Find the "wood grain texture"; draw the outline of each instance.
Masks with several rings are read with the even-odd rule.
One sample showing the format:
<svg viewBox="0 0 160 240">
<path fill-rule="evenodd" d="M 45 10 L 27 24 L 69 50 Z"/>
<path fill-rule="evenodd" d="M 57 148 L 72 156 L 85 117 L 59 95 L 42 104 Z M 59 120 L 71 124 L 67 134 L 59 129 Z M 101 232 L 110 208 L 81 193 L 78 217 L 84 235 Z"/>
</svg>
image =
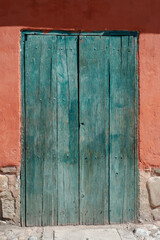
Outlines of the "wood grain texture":
<svg viewBox="0 0 160 240">
<path fill-rule="evenodd" d="M 77 37 L 55 37 L 31 36 L 27 39 L 26 46 L 25 70 L 26 88 L 26 175 L 26 226 L 37 225 L 77 224 L 79 219 L 78 204 L 79 200 L 78 189 L 78 93 L 77 70 Z"/>
<path fill-rule="evenodd" d="M 79 220 L 79 203 L 78 168 L 78 105 L 78 83 L 77 60 L 77 37 L 65 37 L 62 36 L 58 37 L 57 52 L 57 71 L 58 105 L 58 225 L 74 224 L 78 224 Z"/>
<path fill-rule="evenodd" d="M 36 34 L 38 35 L 28 35 L 21 41 L 25 44 L 21 55 L 24 59 L 22 85 L 22 122 L 23 126 L 22 137 L 23 149 L 22 160 L 21 192 L 22 196 L 21 219 L 23 225 L 32 226 L 86 224 L 120 223 L 136 220 L 138 211 L 138 142 L 138 94 L 137 51 L 138 47 L 137 36 L 130 34 L 126 36 L 113 35 L 97 36 L 63 36 Z"/>
<path fill-rule="evenodd" d="M 57 206 L 57 198 L 56 200 L 57 192 L 57 157 L 56 153 L 57 151 L 56 146 L 57 131 L 53 128 L 57 126 L 57 118 L 56 111 L 57 105 L 56 101 L 53 101 L 53 93 L 52 89 L 54 78 L 52 71 L 53 69 L 52 62 L 55 63 L 56 61 L 56 56 L 53 52 L 52 46 L 56 46 L 56 37 L 53 38 L 49 37 L 50 38 L 43 39 L 43 43 L 41 53 L 41 63 L 39 67 L 40 74 L 39 83 L 39 97 L 41 104 L 41 115 L 39 120 L 40 122 L 40 136 L 39 136 L 41 144 L 42 177 L 43 177 L 42 212 L 42 226 L 48 225 L 52 225 L 57 223 L 57 212 L 56 214 Z"/>
<path fill-rule="evenodd" d="M 135 111 L 135 80 L 136 82 L 135 73 L 135 52 L 134 39 L 132 36 L 126 37 L 112 37 L 110 44 L 110 223 L 119 223 L 131 221 L 135 220 L 134 216 L 135 210 L 135 191 L 134 187 L 135 177 Z"/>
<path fill-rule="evenodd" d="M 25 46 L 25 83 L 26 105 L 26 225 L 28 226 L 37 225 L 41 225 L 42 204 L 43 184 L 43 171 L 42 164 L 43 162 L 42 157 L 42 153 L 41 149 L 42 145 L 40 138 L 40 128 L 41 120 L 40 122 L 41 114 L 41 103 L 39 99 L 39 78 L 40 72 L 39 70 L 41 62 L 41 56 L 42 46 L 41 37 L 37 36 L 36 38 L 32 38 L 28 37 Z"/>
<path fill-rule="evenodd" d="M 108 208 L 106 198 L 108 198 L 108 175 L 108 151 L 109 109 L 109 90 L 108 61 L 106 52 L 108 45 L 108 38 L 96 36 L 98 37 L 81 37 L 79 51 L 80 49 L 79 65 L 80 69 L 79 76 L 79 83 L 80 87 L 79 89 L 80 95 L 79 99 L 80 105 L 80 174 L 80 224 L 103 224 L 108 221 L 105 210 Z"/>
</svg>

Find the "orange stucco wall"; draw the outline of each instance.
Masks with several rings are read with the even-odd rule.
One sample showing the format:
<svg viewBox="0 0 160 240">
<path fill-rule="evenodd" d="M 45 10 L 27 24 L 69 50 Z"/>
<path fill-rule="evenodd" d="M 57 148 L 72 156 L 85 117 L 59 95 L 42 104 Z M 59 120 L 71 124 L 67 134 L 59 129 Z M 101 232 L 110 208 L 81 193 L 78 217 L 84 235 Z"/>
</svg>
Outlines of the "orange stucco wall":
<svg viewBox="0 0 160 240">
<path fill-rule="evenodd" d="M 48 0 L 2 0 L 0 11 L 0 167 L 5 166 L 11 166 L 20 165 L 21 159 L 21 146 L 20 142 L 21 122 L 20 124 L 21 116 L 20 65 L 20 31 L 23 29 L 47 29 L 84 31 L 113 30 L 129 30 L 140 31 L 139 48 L 139 78 L 140 100 L 139 131 L 139 156 L 141 168 L 155 166 L 160 166 L 160 149 L 159 145 L 160 141 L 160 49 L 160 28 L 159 19 L 160 5 L 159 0 L 89 0 L 58 0 L 54 1 Z"/>
<path fill-rule="evenodd" d="M 140 166 L 141 168 L 145 167 L 160 166 L 160 34 L 141 34 L 139 44 L 139 71 L 140 101 L 139 131 L 140 135 L 139 141 L 140 151 Z"/>
<path fill-rule="evenodd" d="M 19 45 L 20 33 L 19 29 L 12 27 L 0 27 L 0 166 L 6 166 L 19 165 L 21 157 L 20 156 L 20 116 L 21 112 L 20 105 L 20 47 Z"/>
</svg>

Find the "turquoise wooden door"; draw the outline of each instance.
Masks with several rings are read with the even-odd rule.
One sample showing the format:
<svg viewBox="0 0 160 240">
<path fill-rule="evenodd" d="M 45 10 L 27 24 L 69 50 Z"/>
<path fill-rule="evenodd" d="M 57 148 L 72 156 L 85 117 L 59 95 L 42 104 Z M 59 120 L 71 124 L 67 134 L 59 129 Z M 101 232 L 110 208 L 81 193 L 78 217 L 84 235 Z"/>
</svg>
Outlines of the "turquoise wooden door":
<svg viewBox="0 0 160 240">
<path fill-rule="evenodd" d="M 35 35 L 30 34 L 25 37 L 23 54 L 24 58 L 24 81 L 22 85 L 23 129 L 23 150 L 22 195 L 21 199 L 22 205 L 22 224 L 29 226 L 85 224 L 100 224 L 133 221 L 137 218 L 137 101 L 137 37 L 132 35 L 124 36 L 83 36 L 45 35 L 41 34 Z"/>
</svg>

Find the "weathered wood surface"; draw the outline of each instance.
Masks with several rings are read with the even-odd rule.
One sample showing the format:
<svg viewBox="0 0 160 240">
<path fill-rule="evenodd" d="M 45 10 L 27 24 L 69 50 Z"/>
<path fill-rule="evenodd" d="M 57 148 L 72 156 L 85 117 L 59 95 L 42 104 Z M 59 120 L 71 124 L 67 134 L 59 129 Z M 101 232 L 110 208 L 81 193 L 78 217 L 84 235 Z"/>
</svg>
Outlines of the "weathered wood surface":
<svg viewBox="0 0 160 240">
<path fill-rule="evenodd" d="M 26 42 L 25 53 L 25 83 L 26 105 L 26 226 L 37 225 L 77 224 L 79 220 L 79 215 L 78 211 L 79 207 L 78 182 L 78 97 L 77 64 L 77 37 L 57 37 L 29 36 Z"/>
<path fill-rule="evenodd" d="M 80 125 L 80 224 L 103 224 L 108 221 L 108 213 L 105 212 L 108 207 L 108 193 L 108 175 L 108 146 L 109 138 L 108 140 L 109 124 L 109 89 L 108 58 L 106 51 L 108 47 L 109 39 L 108 37 L 101 37 L 98 36 L 94 37 L 81 37 L 79 51 L 80 55 L 79 60 L 79 92 L 80 94 L 79 99 L 80 107 L 79 111 Z"/>
<path fill-rule="evenodd" d="M 135 86 L 136 82 L 135 49 L 135 39 L 131 36 L 112 37 L 110 41 L 110 210 L 110 223 L 121 223 L 135 220 L 135 185 L 134 187 L 136 173 L 135 168 L 137 159 L 135 159 L 135 138 L 136 137 L 135 130 L 135 123 L 136 119 L 135 108 Z"/>
<path fill-rule="evenodd" d="M 22 219 L 27 226 L 46 225 L 93 224 L 117 223 L 133 221 L 137 218 L 137 195 L 138 183 L 137 178 L 138 174 L 137 159 L 137 128 L 138 104 L 137 57 L 137 38 L 133 36 L 74 36 L 28 35 L 25 41 L 24 55 L 24 80 L 22 87 L 23 99 L 22 103 L 25 126 L 23 130 L 25 148 L 23 155 L 25 160 L 24 169 L 25 178 L 22 183 L 22 193 L 26 200 L 22 202 L 25 207 Z"/>
<path fill-rule="evenodd" d="M 41 58 L 41 44 L 40 37 L 37 36 L 36 38 L 32 39 L 28 37 L 28 38 L 25 44 L 25 85 L 26 107 L 26 225 L 28 226 L 37 225 L 41 225 L 42 202 L 43 184 L 43 177 L 41 149 L 40 134 L 41 123 L 40 119 L 41 111 L 41 106 L 39 98 L 39 69 Z"/>
<path fill-rule="evenodd" d="M 57 77 L 58 107 L 58 175 L 57 173 L 58 179 L 58 225 L 76 224 L 80 223 L 79 222 L 79 200 L 78 165 L 78 102 L 78 84 L 77 61 L 77 36 L 70 37 L 57 37 Z"/>
</svg>

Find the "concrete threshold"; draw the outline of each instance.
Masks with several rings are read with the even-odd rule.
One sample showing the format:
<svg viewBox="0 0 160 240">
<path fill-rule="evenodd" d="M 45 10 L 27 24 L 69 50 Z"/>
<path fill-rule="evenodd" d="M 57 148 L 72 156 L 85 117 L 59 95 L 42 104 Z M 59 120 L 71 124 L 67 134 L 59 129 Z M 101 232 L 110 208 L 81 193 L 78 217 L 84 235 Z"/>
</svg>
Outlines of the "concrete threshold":
<svg viewBox="0 0 160 240">
<path fill-rule="evenodd" d="M 50 239 L 57 240 L 135 240 L 135 238 L 132 232 L 128 231 L 126 230 L 128 229 L 118 229 L 118 226 L 70 226 L 64 226 L 62 227 L 52 227 L 44 227 L 43 232 L 43 240 L 52 240 Z"/>
</svg>

